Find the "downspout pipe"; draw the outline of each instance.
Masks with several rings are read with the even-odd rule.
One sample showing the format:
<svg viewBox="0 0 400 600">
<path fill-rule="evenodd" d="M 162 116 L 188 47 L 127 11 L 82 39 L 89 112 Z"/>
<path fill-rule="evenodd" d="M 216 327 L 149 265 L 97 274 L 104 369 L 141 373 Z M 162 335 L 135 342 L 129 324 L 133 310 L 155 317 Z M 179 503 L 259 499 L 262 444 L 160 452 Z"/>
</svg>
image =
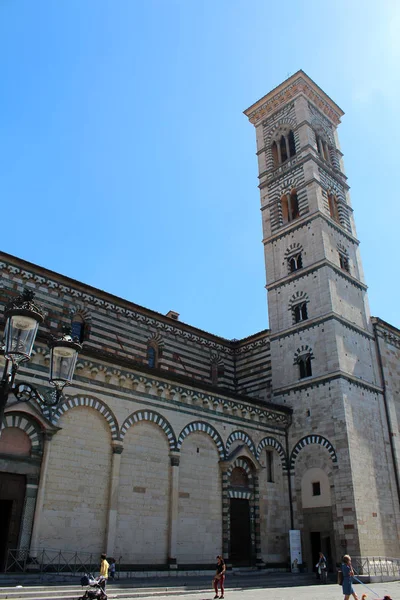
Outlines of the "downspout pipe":
<svg viewBox="0 0 400 600">
<path fill-rule="evenodd" d="M 294 517 L 293 513 L 292 494 L 291 476 L 290 469 L 289 443 L 288 429 L 286 429 L 285 436 L 286 451 L 287 461 L 288 486 L 289 501 L 290 517 L 290 522 L 291 526 L 290 526 L 293 531 L 294 527 Z"/>
</svg>

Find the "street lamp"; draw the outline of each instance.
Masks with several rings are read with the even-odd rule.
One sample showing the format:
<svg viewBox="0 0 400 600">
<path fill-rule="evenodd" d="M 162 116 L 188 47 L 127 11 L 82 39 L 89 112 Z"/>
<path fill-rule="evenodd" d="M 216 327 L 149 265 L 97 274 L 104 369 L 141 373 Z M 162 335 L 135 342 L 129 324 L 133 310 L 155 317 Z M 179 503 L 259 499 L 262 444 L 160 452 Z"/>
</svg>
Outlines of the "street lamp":
<svg viewBox="0 0 400 600">
<path fill-rule="evenodd" d="M 71 337 L 71 329 L 64 327 L 61 337 L 57 339 L 53 338 L 49 343 L 50 351 L 50 370 L 49 383 L 55 387 L 55 391 L 50 398 L 44 398 L 33 385 L 25 382 L 16 383 L 15 378 L 21 364 L 29 361 L 38 329 L 44 318 L 43 310 L 34 303 L 34 292 L 25 288 L 22 294 L 8 303 L 5 308 L 5 316 L 6 322 L 4 334 L 4 343 L 3 352 L 5 360 L 5 364 L 2 378 L 0 382 L 0 429 L 2 424 L 6 405 L 10 394 L 14 394 L 18 401 L 38 400 L 49 406 L 56 406 L 60 401 L 64 387 L 71 384 L 78 354 L 82 347 L 78 342 Z"/>
</svg>

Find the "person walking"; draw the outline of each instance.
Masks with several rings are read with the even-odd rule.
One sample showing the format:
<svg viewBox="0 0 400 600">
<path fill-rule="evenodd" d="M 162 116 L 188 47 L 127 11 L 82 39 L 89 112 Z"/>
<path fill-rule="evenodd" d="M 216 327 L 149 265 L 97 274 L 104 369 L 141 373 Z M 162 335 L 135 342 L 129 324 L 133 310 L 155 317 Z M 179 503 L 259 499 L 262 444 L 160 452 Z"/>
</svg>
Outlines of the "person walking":
<svg viewBox="0 0 400 600">
<path fill-rule="evenodd" d="M 349 600 L 350 596 L 353 596 L 354 600 L 359 600 L 357 595 L 353 588 L 352 583 L 352 579 L 354 572 L 351 562 L 351 557 L 348 555 L 344 555 L 342 560 L 343 560 L 341 567 L 342 572 L 343 576 L 342 588 L 344 596 L 344 600 Z"/>
<path fill-rule="evenodd" d="M 116 562 L 114 558 L 110 558 L 109 567 L 109 579 L 114 581 L 115 577 L 116 567 Z"/>
<path fill-rule="evenodd" d="M 325 557 L 323 553 L 319 551 L 319 559 L 317 565 L 318 572 L 320 576 L 321 583 L 326 584 L 327 582 L 327 562 Z"/>
<path fill-rule="evenodd" d="M 106 554 L 102 553 L 101 556 L 100 573 L 99 573 L 101 580 L 100 578 L 99 584 L 102 588 L 104 592 L 105 592 L 107 580 L 108 578 L 109 564 L 106 558 Z"/>
<path fill-rule="evenodd" d="M 219 554 L 217 557 L 217 562 L 216 573 L 213 582 L 215 593 L 214 600 L 218 599 L 218 583 L 220 586 L 221 592 L 220 599 L 224 599 L 224 582 L 225 578 L 226 566 L 224 560 Z"/>
</svg>

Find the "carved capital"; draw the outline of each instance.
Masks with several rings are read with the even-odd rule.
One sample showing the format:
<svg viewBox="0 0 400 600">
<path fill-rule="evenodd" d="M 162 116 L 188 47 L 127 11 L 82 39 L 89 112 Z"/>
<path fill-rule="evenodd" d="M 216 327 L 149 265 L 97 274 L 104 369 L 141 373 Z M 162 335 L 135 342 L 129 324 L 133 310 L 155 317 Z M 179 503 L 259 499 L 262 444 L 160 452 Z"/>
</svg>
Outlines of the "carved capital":
<svg viewBox="0 0 400 600">
<path fill-rule="evenodd" d="M 123 443 L 119 441 L 115 441 L 114 443 L 113 441 L 112 448 L 113 454 L 122 454 L 124 447 L 123 448 Z"/>
</svg>

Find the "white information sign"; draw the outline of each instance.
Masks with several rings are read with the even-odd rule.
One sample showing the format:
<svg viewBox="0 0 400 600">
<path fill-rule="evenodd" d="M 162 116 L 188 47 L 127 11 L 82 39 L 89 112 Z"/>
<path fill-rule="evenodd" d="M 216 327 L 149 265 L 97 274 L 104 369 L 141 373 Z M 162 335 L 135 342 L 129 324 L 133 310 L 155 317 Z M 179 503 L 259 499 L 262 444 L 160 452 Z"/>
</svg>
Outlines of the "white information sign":
<svg viewBox="0 0 400 600">
<path fill-rule="evenodd" d="M 291 565 L 292 570 L 298 570 L 297 566 L 302 564 L 301 538 L 301 534 L 300 530 L 289 530 L 290 553 Z"/>
</svg>

